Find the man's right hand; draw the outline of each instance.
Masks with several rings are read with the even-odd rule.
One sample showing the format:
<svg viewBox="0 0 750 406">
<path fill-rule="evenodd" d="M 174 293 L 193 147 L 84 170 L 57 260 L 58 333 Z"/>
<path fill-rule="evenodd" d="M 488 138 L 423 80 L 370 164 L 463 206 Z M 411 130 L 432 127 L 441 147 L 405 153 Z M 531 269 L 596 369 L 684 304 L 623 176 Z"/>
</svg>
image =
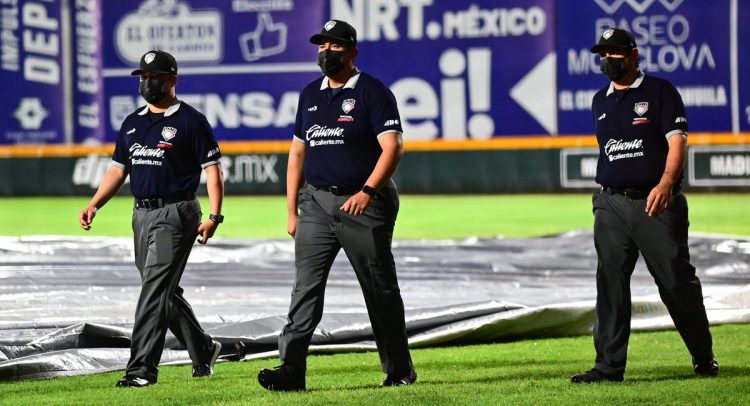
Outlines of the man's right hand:
<svg viewBox="0 0 750 406">
<path fill-rule="evenodd" d="M 88 206 L 82 210 L 79 214 L 79 220 L 81 228 L 87 231 L 91 228 L 91 224 L 96 214 L 97 209 L 93 206 Z"/>
<path fill-rule="evenodd" d="M 297 226 L 298 220 L 298 214 L 296 213 L 290 213 L 289 215 L 288 213 L 288 218 L 287 233 L 293 238 L 295 237 L 296 233 Z"/>
</svg>

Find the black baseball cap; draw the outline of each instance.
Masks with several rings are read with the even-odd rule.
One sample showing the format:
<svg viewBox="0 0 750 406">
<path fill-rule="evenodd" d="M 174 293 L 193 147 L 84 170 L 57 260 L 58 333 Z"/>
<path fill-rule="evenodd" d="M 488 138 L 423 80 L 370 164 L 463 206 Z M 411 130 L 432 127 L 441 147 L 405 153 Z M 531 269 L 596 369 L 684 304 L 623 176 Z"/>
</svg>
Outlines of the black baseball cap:
<svg viewBox="0 0 750 406">
<path fill-rule="evenodd" d="M 331 20 L 325 23 L 320 33 L 311 36 L 309 40 L 311 43 L 320 45 L 326 42 L 332 42 L 352 46 L 356 46 L 357 42 L 357 34 L 355 29 L 348 23 L 340 20 Z"/>
<path fill-rule="evenodd" d="M 612 47 L 628 49 L 629 50 L 637 47 L 633 34 L 626 30 L 618 28 L 609 28 L 603 32 L 596 45 L 591 48 L 591 53 L 598 53 L 602 47 Z"/>
<path fill-rule="evenodd" d="M 158 50 L 151 50 L 143 55 L 140 60 L 140 68 L 133 71 L 131 75 L 136 76 L 141 74 L 144 72 L 148 72 L 173 75 L 177 74 L 177 63 L 174 57 L 170 54 L 164 51 Z"/>
</svg>

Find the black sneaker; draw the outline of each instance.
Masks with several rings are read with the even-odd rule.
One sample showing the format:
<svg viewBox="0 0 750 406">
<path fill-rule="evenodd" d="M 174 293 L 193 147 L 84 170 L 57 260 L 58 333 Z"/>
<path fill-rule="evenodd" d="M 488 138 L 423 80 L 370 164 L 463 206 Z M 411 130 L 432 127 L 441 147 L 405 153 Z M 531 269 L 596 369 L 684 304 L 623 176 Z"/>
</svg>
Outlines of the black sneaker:
<svg viewBox="0 0 750 406">
<path fill-rule="evenodd" d="M 592 383 L 605 381 L 618 382 L 623 382 L 623 376 L 619 375 L 607 374 L 596 369 L 592 369 L 584 373 L 571 376 L 571 383 Z"/>
<path fill-rule="evenodd" d="M 406 376 L 402 375 L 388 374 L 385 379 L 381 382 L 380 387 L 403 386 L 412 384 L 417 380 L 417 376 L 416 372 L 412 369 Z"/>
<path fill-rule="evenodd" d="M 208 377 L 213 375 L 213 367 L 220 354 L 222 346 L 218 341 L 212 340 L 211 357 L 208 363 L 201 364 L 193 367 L 192 376 L 194 378 Z"/>
<path fill-rule="evenodd" d="M 718 376 L 719 372 L 719 366 L 717 360 L 712 358 L 710 361 L 704 362 L 697 362 L 693 359 L 693 368 L 696 375 L 704 377 L 713 377 Z"/>
<path fill-rule="evenodd" d="M 127 375 L 121 379 L 117 382 L 116 387 L 127 387 L 138 388 L 153 385 L 157 382 L 153 382 L 141 377 L 129 375 Z"/>
<path fill-rule="evenodd" d="M 258 374 L 258 381 L 260 385 L 269 390 L 274 391 L 306 391 L 305 378 L 305 373 L 298 368 L 284 364 L 276 367 L 272 370 L 268 369 L 262 369 Z"/>
</svg>

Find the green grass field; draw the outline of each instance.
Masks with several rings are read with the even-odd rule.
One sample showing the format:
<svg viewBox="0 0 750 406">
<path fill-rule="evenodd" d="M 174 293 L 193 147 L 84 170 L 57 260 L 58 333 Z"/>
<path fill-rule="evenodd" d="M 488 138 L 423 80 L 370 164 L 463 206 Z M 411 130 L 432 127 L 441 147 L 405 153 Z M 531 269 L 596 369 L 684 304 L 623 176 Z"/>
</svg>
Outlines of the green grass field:
<svg viewBox="0 0 750 406">
<path fill-rule="evenodd" d="M 373 352 L 309 357 L 307 393 L 274 393 L 266 391 L 257 384 L 256 375 L 260 368 L 272 366 L 276 360 L 265 360 L 217 364 L 215 376 L 200 380 L 190 379 L 190 366 L 161 366 L 158 385 L 140 389 L 118 389 L 113 386 L 122 374 L 117 372 L 87 376 L 16 382 L 0 382 L 0 405 L 81 404 L 135 405 L 148 404 L 176 404 L 185 405 L 212 404 L 355 405 L 416 405 L 589 404 L 745 405 L 750 403 L 750 349 L 747 344 L 750 325 L 728 325 L 713 328 L 717 356 L 722 366 L 719 378 L 698 378 L 691 371 L 689 356 L 676 332 L 641 333 L 631 336 L 629 362 L 625 382 L 587 385 L 574 385 L 569 382 L 569 375 L 592 367 L 593 351 L 590 337 L 576 337 L 457 347 L 419 349 L 411 352 L 419 375 L 417 382 L 409 387 L 380 389 L 376 386 L 382 378 L 377 355 Z"/>
<path fill-rule="evenodd" d="M 395 231 L 395 238 L 424 238 L 431 239 L 460 238 L 470 236 L 493 237 L 499 235 L 510 237 L 524 237 L 544 235 L 593 226 L 590 194 L 572 194 L 568 195 L 499 195 L 423 196 L 407 195 L 401 197 L 401 208 Z M 67 198 L 0 198 L 0 213 L 6 214 L 0 226 L 0 235 L 16 236 L 33 234 L 95 236 L 130 236 L 132 198 L 116 197 L 98 212 L 92 231 L 85 232 L 78 227 L 77 213 L 88 203 L 89 198 L 71 197 Z M 247 197 L 227 196 L 223 211 L 227 219 L 219 228 L 217 237 L 236 238 L 286 238 L 286 207 L 283 197 Z M 689 194 L 688 198 L 690 207 L 691 231 L 745 235 L 750 235 L 750 194 Z M 206 198 L 202 196 L 203 208 L 209 207 Z"/>
<path fill-rule="evenodd" d="M 574 385 L 569 382 L 569 375 L 591 368 L 594 356 L 592 341 L 589 336 L 414 350 L 412 354 L 420 378 L 410 387 L 380 389 L 376 387 L 383 376 L 375 352 L 330 355 L 309 357 L 308 393 L 270 393 L 261 388 L 255 379 L 258 369 L 275 365 L 276 359 L 217 364 L 215 377 L 201 380 L 190 379 L 190 366 L 161 366 L 159 385 L 138 390 L 114 388 L 122 372 L 31 381 L 0 381 L 0 404 L 16 405 L 61 404 L 327 404 L 429 405 L 436 404 L 494 405 L 503 404 L 660 404 L 731 405 L 750 404 L 750 348 L 747 344 L 750 325 L 730 325 L 712 327 L 716 354 L 722 369 L 718 379 L 699 379 L 692 374 L 689 355 L 676 331 L 633 334 L 625 383 L 616 384 Z M 469 236 L 527 237 L 591 227 L 590 195 L 442 196 L 403 196 L 395 238 L 459 238 Z M 4 215 L 0 235 L 130 235 L 130 198 L 117 198 L 98 213 L 92 232 L 85 233 L 77 226 L 77 213 L 89 200 L 84 198 L 0 199 L 0 210 Z M 227 218 L 217 236 L 228 238 L 285 238 L 285 206 L 281 197 L 229 197 L 224 208 Z M 691 231 L 750 235 L 750 196 L 726 194 L 690 194 Z"/>
</svg>

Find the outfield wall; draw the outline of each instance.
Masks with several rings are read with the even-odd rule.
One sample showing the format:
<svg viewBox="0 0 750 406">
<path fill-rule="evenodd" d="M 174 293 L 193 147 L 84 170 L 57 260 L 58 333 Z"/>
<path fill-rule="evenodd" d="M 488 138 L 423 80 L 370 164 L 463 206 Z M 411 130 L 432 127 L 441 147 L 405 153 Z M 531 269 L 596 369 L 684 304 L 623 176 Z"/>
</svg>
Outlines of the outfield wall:
<svg viewBox="0 0 750 406">
<path fill-rule="evenodd" d="M 395 177 L 401 191 L 407 193 L 538 193 L 582 192 L 595 189 L 596 162 L 598 154 L 595 137 L 511 137 L 482 141 L 455 141 L 413 142 L 405 144 L 406 153 Z M 0 196 L 65 195 L 92 195 L 111 162 L 112 144 L 94 147 L 78 146 L 0 146 Z M 691 133 L 685 172 L 685 188 L 696 191 L 750 191 L 750 134 L 730 135 Z M 225 142 L 220 144 L 224 155 L 222 159 L 227 194 L 285 194 L 288 142 Z"/>
</svg>

